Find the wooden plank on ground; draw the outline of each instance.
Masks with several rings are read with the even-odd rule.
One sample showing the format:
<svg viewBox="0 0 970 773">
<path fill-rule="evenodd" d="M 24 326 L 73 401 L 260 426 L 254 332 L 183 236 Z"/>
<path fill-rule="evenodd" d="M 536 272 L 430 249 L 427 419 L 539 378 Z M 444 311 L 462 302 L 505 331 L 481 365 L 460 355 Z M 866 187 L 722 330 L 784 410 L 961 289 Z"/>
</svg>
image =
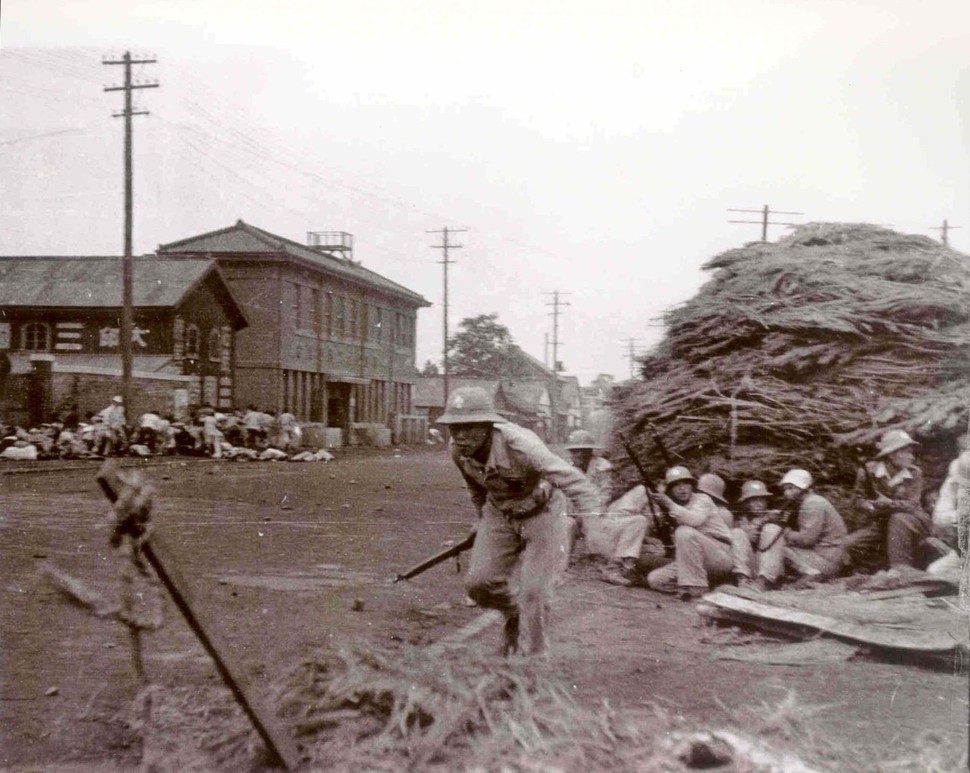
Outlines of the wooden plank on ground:
<svg viewBox="0 0 970 773">
<path fill-rule="evenodd" d="M 890 650 L 913 652 L 923 655 L 944 656 L 969 649 L 964 637 L 954 637 L 953 625 L 943 625 L 938 628 L 894 625 L 890 627 L 876 624 L 862 624 L 830 616 L 772 604 L 768 593 L 763 600 L 755 600 L 724 592 L 714 592 L 703 597 L 703 601 L 697 609 L 704 617 L 748 624 L 778 632 L 785 631 L 810 635 L 817 632 L 847 641 Z"/>
</svg>

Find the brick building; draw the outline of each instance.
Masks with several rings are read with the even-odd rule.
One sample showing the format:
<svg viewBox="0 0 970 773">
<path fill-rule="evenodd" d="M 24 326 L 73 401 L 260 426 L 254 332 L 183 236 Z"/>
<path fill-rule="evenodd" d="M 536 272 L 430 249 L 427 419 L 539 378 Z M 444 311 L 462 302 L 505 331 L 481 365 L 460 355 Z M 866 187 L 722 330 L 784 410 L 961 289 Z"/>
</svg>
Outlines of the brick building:
<svg viewBox="0 0 970 773">
<path fill-rule="evenodd" d="M 234 226 L 159 246 L 158 253 L 170 258 L 212 257 L 219 266 L 251 325 L 237 337 L 235 394 L 237 405 L 255 404 L 260 408 L 291 411 L 298 419 L 348 431 L 355 425 L 391 427 L 394 417 L 411 413 L 415 379 L 415 338 L 417 309 L 431 305 L 420 295 L 352 261 L 352 237 L 345 233 L 310 233 L 307 246 L 239 221 Z"/>
<path fill-rule="evenodd" d="M 122 290 L 122 263 L 120 257 L 0 257 L 0 360 L 2 364 L 4 413 L 14 420 L 45 420 L 51 409 L 76 404 L 82 412 L 101 409 L 118 390 L 121 372 L 120 325 Z M 133 258 L 133 294 L 132 369 L 135 388 L 128 414 L 131 418 L 150 408 L 177 414 L 190 405 L 205 402 L 228 408 L 234 400 L 233 371 L 236 333 L 248 324 L 214 261 L 200 258 L 181 260 L 151 256 Z M 31 378 L 40 363 L 48 363 L 43 369 L 49 394 L 39 394 Z"/>
</svg>

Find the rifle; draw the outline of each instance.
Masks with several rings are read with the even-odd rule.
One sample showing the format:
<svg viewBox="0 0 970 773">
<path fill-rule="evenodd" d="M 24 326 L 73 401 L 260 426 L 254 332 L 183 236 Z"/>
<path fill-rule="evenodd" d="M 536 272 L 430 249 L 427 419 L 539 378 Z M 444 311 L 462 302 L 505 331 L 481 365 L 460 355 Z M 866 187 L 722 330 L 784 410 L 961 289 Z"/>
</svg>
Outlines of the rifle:
<svg viewBox="0 0 970 773">
<path fill-rule="evenodd" d="M 673 461 L 661 437 L 657 431 L 655 426 L 648 418 L 644 417 L 640 422 L 640 425 L 646 425 L 654 443 L 661 455 L 664 461 L 665 468 L 668 469 L 674 465 Z"/>
<path fill-rule="evenodd" d="M 460 542 L 450 547 L 431 556 L 402 573 L 395 575 L 394 583 L 412 578 L 445 561 L 453 557 L 458 559 L 461 553 L 471 548 L 474 543 L 476 535 L 475 531 L 472 531 Z"/>
<path fill-rule="evenodd" d="M 670 520 L 666 514 L 658 511 L 651 494 L 656 490 L 649 475 L 637 456 L 627 438 L 623 433 L 618 433 L 619 438 L 625 449 L 628 456 L 637 469 L 641 480 L 647 491 L 647 498 L 653 517 L 658 537 L 664 545 L 665 552 L 668 557 L 672 557 L 674 552 L 673 535 Z"/>
</svg>

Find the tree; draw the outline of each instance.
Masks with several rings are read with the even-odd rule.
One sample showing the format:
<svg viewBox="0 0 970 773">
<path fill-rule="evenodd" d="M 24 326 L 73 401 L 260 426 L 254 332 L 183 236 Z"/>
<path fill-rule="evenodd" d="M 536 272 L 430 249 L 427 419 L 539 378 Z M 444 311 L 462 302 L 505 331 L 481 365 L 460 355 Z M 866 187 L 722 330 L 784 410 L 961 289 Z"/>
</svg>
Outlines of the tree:
<svg viewBox="0 0 970 773">
<path fill-rule="evenodd" d="M 449 371 L 456 375 L 477 378 L 498 378 L 502 376 L 509 349 L 514 343 L 509 329 L 498 321 L 498 313 L 494 313 L 465 318 L 459 322 L 457 333 L 449 339 Z"/>
<path fill-rule="evenodd" d="M 439 375 L 439 369 L 436 363 L 435 364 L 431 359 L 427 360 L 420 373 L 421 376 L 435 376 Z"/>
</svg>

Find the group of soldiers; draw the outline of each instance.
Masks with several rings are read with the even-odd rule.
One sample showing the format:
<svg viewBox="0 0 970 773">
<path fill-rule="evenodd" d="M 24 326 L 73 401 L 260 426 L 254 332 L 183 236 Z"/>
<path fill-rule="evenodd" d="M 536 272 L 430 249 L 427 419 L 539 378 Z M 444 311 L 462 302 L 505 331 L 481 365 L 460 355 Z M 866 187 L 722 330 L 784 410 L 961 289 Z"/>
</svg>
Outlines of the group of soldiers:
<svg viewBox="0 0 970 773">
<path fill-rule="evenodd" d="M 603 580 L 620 585 L 640 584 L 690 601 L 720 584 L 732 583 L 744 589 L 768 591 L 788 582 L 798 585 L 824 581 L 849 571 L 854 557 L 864 552 L 883 553 L 885 566 L 902 571 L 907 567 L 925 568 L 932 560 L 947 561 L 960 554 L 955 527 L 945 542 L 934 537 L 941 525 L 922 509 L 922 473 L 915 462 L 915 440 L 902 430 L 890 430 L 881 438 L 875 458 L 860 470 L 855 492 L 859 507 L 871 516 L 864 527 L 850 534 L 836 506 L 815 490 L 812 476 L 806 469 L 791 469 L 778 481 L 783 503 L 774 510 L 768 486 L 761 480 L 745 480 L 733 509 L 725 498 L 726 482 L 714 473 L 695 476 L 683 465 L 670 466 L 656 491 L 640 484 L 611 501 L 613 469 L 586 431 L 575 431 L 567 444 L 572 464 L 555 454 L 532 432 L 509 422 L 495 412 L 487 392 L 471 386 L 454 390 L 439 421 L 451 431 L 451 456 L 462 475 L 479 516 L 465 588 L 470 598 L 480 605 L 500 610 L 505 618 L 503 652 L 537 654 L 545 649 L 549 594 L 574 555 L 591 554 L 603 560 Z M 970 455 L 965 454 L 950 468 L 953 475 L 970 470 Z M 944 484 L 937 510 L 950 489 Z"/>
</svg>

